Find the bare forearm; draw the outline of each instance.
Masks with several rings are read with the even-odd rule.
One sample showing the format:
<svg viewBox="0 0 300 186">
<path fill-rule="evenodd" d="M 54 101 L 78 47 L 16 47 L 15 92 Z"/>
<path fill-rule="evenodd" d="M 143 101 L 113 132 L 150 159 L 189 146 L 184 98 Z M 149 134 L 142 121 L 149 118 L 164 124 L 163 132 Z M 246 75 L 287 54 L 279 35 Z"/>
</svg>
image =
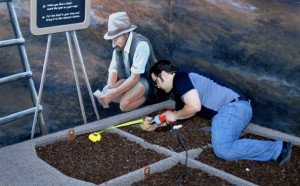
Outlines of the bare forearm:
<svg viewBox="0 0 300 186">
<path fill-rule="evenodd" d="M 183 107 L 184 108 L 178 111 L 175 111 L 176 120 L 181 120 L 189 118 L 195 115 L 195 114 L 199 111 L 192 106 L 186 105 Z"/>
<path fill-rule="evenodd" d="M 115 84 L 117 80 L 117 73 L 113 72 L 112 72 L 110 73 L 109 74 L 107 84 L 108 85 L 113 87 Z"/>
<path fill-rule="evenodd" d="M 133 75 L 131 76 L 127 79 L 119 86 L 115 88 L 115 92 L 116 96 L 121 94 L 125 92 L 131 88 L 137 83 L 139 79 L 139 75 Z"/>
<path fill-rule="evenodd" d="M 175 119 L 178 120 L 186 119 L 191 117 L 195 115 L 195 114 L 201 110 L 201 100 L 199 99 L 199 95 L 197 90 L 195 89 L 193 89 L 189 91 L 183 96 L 183 99 L 185 103 L 184 107 L 180 110 L 175 113 Z"/>
</svg>

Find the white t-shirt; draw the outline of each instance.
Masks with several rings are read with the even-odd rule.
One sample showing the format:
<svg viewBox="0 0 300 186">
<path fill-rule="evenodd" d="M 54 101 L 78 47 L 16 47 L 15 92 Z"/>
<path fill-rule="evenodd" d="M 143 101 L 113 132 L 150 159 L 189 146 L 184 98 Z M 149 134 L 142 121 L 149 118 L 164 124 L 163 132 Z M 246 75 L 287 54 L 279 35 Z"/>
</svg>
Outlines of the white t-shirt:
<svg viewBox="0 0 300 186">
<path fill-rule="evenodd" d="M 131 73 L 138 74 L 143 74 L 145 71 L 146 65 L 150 55 L 150 48 L 147 42 L 143 41 L 139 42 L 136 48 L 135 53 L 133 58 L 133 62 L 131 67 L 130 69 L 129 62 L 129 54 L 133 36 L 132 32 L 130 32 L 129 36 L 123 51 L 122 52 L 124 65 L 125 67 L 125 72 L 126 76 L 130 76 Z M 112 58 L 108 71 L 110 72 L 108 73 L 114 72 L 118 73 L 117 72 L 116 49 L 115 51 L 114 49 Z"/>
</svg>

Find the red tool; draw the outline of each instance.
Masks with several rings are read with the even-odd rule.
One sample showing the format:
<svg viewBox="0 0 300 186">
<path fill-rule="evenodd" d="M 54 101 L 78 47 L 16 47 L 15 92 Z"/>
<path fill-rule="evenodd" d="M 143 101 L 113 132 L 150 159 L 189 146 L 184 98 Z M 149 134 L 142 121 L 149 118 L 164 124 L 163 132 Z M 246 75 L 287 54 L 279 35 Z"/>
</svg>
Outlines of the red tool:
<svg viewBox="0 0 300 186">
<path fill-rule="evenodd" d="M 151 125 L 155 124 L 160 125 L 165 122 L 166 122 L 166 115 L 168 112 L 172 112 L 172 110 L 168 110 L 164 111 L 164 112 L 160 114 L 155 116 L 152 120 L 149 121 L 150 126 Z M 173 121 L 168 121 L 167 125 L 168 124 L 172 129 L 173 127 L 175 122 Z"/>
</svg>

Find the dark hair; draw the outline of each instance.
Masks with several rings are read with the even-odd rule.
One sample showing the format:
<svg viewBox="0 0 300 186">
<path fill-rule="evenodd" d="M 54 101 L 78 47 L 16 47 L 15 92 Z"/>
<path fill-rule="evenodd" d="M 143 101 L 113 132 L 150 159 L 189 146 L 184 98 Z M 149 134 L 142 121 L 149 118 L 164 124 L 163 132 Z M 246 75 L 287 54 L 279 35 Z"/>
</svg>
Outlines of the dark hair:
<svg viewBox="0 0 300 186">
<path fill-rule="evenodd" d="M 171 64 L 171 62 L 167 60 L 161 60 L 157 62 L 150 68 L 149 73 L 149 74 L 153 74 L 152 73 L 157 76 L 159 76 L 159 73 L 160 75 L 162 71 L 165 71 L 170 74 L 174 74 L 177 70 L 179 70 L 175 65 Z"/>
</svg>

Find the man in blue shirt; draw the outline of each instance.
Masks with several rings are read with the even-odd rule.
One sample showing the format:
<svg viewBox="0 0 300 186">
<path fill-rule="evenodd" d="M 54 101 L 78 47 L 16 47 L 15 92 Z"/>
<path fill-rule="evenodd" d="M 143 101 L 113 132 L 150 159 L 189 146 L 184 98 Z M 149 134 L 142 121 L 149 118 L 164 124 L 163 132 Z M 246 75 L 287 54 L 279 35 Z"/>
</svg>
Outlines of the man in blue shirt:
<svg viewBox="0 0 300 186">
<path fill-rule="evenodd" d="M 249 101 L 243 93 L 228 83 L 211 74 L 203 72 L 199 72 L 190 70 L 179 70 L 167 60 L 160 60 L 150 68 L 151 79 L 156 83 L 157 88 L 161 89 L 168 93 L 173 92 L 175 97 L 176 107 L 175 111 L 166 114 L 166 122 L 179 120 L 190 118 L 196 114 L 211 120 L 212 125 L 211 129 L 212 135 L 211 139 L 213 148 L 215 153 L 218 157 L 229 161 L 234 160 L 244 159 L 262 161 L 267 161 L 271 160 L 278 161 L 280 166 L 289 161 L 291 157 L 292 149 L 292 144 L 288 142 L 276 141 L 265 141 L 246 139 L 239 139 L 242 132 L 250 122 L 252 115 L 252 109 Z M 166 126 L 166 123 L 159 125 L 151 125 L 146 131 L 152 131 L 161 126 Z"/>
</svg>

